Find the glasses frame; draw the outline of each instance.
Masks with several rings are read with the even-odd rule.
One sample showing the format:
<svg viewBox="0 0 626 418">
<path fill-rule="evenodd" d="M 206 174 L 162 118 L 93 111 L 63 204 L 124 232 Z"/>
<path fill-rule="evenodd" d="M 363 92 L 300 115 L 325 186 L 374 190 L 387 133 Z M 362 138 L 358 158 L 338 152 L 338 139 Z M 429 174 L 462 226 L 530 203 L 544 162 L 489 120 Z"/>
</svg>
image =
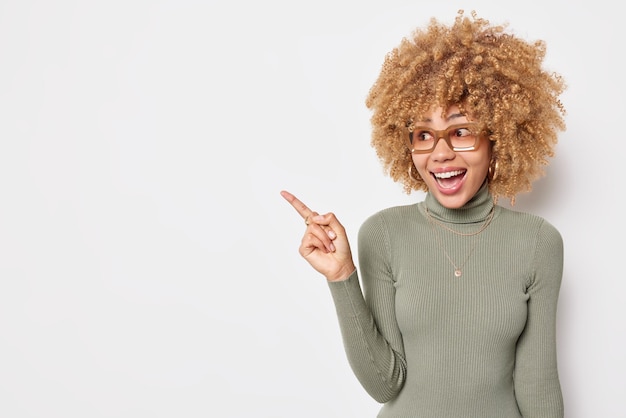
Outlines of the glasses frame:
<svg viewBox="0 0 626 418">
<path fill-rule="evenodd" d="M 436 147 L 440 139 L 444 139 L 450 149 L 457 152 L 475 151 L 478 147 L 483 133 L 478 123 L 472 122 L 465 123 L 455 124 L 449 126 L 444 129 L 440 130 L 433 129 L 429 127 L 419 125 L 417 126 L 409 125 L 408 127 L 409 133 L 406 139 L 407 146 L 411 153 L 416 154 L 422 154 L 431 153 Z M 452 146 L 450 138 L 451 133 L 460 128 L 467 128 L 473 132 L 477 132 L 474 144 L 470 147 L 456 147 Z M 434 138 L 433 145 L 430 149 L 420 150 L 413 148 L 413 135 L 414 131 L 421 131 L 421 130 L 430 132 L 434 134 Z"/>
</svg>

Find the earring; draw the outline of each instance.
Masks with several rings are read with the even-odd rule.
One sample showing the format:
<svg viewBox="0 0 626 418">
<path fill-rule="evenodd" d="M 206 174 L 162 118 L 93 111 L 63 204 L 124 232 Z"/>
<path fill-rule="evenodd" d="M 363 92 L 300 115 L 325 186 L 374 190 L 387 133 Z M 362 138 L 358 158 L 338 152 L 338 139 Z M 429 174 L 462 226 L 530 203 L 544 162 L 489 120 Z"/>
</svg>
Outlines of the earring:
<svg viewBox="0 0 626 418">
<path fill-rule="evenodd" d="M 488 179 L 491 181 L 495 180 L 497 177 L 498 161 L 494 158 L 493 158 L 490 163 L 488 170 Z"/>
<path fill-rule="evenodd" d="M 408 168 L 408 174 L 410 178 L 414 180 L 419 181 L 421 180 L 418 173 L 414 174 L 413 173 L 414 164 L 411 162 Z"/>
</svg>

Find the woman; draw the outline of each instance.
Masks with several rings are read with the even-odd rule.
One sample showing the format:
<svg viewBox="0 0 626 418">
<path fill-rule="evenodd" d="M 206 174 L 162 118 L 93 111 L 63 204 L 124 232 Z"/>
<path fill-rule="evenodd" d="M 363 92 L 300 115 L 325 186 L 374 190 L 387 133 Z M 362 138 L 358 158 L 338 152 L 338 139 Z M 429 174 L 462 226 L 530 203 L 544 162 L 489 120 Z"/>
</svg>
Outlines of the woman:
<svg viewBox="0 0 626 418">
<path fill-rule="evenodd" d="M 280 192 L 305 220 L 306 230 L 298 252 L 327 279 L 336 308 L 348 358 L 357 377 L 369 394 L 383 405 L 378 417 L 470 417 L 474 418 L 563 417 L 563 405 L 556 360 L 556 309 L 563 267 L 563 247 L 560 233 L 543 218 L 497 206 L 499 195 L 513 200 L 518 192 L 529 191 L 553 152 L 559 130 L 564 130 L 564 109 L 557 97 L 566 89 L 562 78 L 541 68 L 546 49 L 542 40 L 530 44 L 475 16 L 466 17 L 461 10 L 451 26 L 433 21 L 389 53 L 365 103 L 372 112 L 372 143 L 389 176 L 403 184 L 407 193 L 420 189 L 428 192 L 423 202 L 381 210 L 364 222 L 358 234 L 359 270 L 355 267 L 344 228 L 332 213 L 319 215 L 287 191 Z"/>
</svg>

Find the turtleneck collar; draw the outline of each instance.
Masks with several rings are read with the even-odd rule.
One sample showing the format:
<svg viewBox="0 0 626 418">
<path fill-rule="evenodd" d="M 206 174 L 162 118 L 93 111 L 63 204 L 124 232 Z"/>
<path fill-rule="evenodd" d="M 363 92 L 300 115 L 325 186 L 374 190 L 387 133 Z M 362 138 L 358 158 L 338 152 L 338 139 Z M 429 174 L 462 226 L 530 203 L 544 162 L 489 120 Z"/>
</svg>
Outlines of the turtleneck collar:
<svg viewBox="0 0 626 418">
<path fill-rule="evenodd" d="M 430 215 L 434 218 L 444 222 L 460 224 L 467 224 L 480 222 L 484 221 L 494 206 L 494 202 L 492 197 L 489 192 L 486 180 L 481 187 L 473 197 L 463 207 L 456 209 L 449 209 L 440 204 L 437 200 L 431 193 L 427 193 L 424 201 L 420 203 L 422 212 L 427 208 Z"/>
</svg>

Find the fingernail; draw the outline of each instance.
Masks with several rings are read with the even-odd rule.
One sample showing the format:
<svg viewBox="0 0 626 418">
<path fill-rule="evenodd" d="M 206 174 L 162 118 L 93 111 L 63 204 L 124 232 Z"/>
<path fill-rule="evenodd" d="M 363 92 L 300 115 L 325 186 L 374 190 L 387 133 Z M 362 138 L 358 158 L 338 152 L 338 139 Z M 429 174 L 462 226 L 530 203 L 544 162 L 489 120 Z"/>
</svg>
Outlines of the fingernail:
<svg viewBox="0 0 626 418">
<path fill-rule="evenodd" d="M 335 231 L 329 230 L 328 233 L 329 238 L 334 239 L 336 238 L 336 234 L 333 232 Z"/>
<path fill-rule="evenodd" d="M 331 252 L 334 252 L 335 251 L 335 247 L 333 243 L 330 243 L 330 248 Z"/>
</svg>

